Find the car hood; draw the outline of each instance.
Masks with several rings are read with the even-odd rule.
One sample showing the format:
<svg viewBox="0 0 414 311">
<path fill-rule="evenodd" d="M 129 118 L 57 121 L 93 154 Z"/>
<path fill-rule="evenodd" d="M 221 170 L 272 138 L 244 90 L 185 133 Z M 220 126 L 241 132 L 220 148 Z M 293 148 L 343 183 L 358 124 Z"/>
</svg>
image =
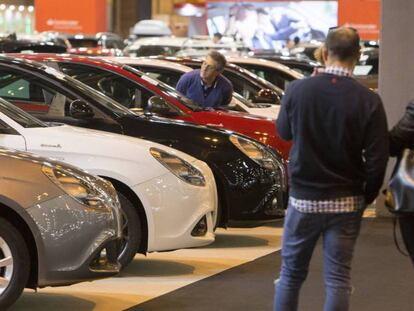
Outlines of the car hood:
<svg viewBox="0 0 414 311">
<path fill-rule="evenodd" d="M 54 166 L 63 164 L 56 161 L 26 152 L 9 149 L 0 147 L 0 187 L 2 190 L 0 196 L 0 202 L 7 204 L 13 204 L 11 201 L 19 205 L 24 208 L 28 208 L 32 206 L 62 195 L 63 191 L 53 183 L 50 180 L 42 171 L 42 165 Z"/>
<path fill-rule="evenodd" d="M 25 129 L 24 134 L 28 151 L 34 152 L 76 165 L 92 173 L 103 176 L 102 167 L 108 170 L 123 171 L 128 177 L 130 183 L 137 184 L 146 180 L 160 176 L 169 171 L 154 158 L 149 151 L 150 148 L 157 148 L 179 157 L 191 163 L 197 161 L 195 158 L 182 152 L 163 145 L 141 139 L 128 136 L 64 125 L 50 127 Z M 128 167 L 132 169 L 128 173 Z"/>
<path fill-rule="evenodd" d="M 280 152 L 285 160 L 288 158 L 291 143 L 281 139 L 277 132 L 275 124 L 275 120 L 272 119 L 239 112 L 219 111 L 202 111 L 198 112 L 194 112 L 192 116 L 195 123 L 201 123 L 208 126 L 216 127 L 233 131 L 238 132 L 257 140 L 279 152 Z"/>
</svg>

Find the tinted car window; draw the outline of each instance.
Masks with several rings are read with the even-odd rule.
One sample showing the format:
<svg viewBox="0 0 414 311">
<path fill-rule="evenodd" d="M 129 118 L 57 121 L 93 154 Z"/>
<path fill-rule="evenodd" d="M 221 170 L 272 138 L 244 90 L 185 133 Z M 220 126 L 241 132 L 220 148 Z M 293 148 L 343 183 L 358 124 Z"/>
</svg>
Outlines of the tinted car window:
<svg viewBox="0 0 414 311">
<path fill-rule="evenodd" d="M 260 89 L 261 88 L 257 87 L 253 84 L 247 83 L 247 80 L 243 79 L 239 79 L 241 78 L 236 73 L 229 70 L 225 70 L 224 75 L 227 78 L 232 82 L 234 91 L 238 93 L 248 100 L 253 100 L 254 98 L 257 94 Z"/>
<path fill-rule="evenodd" d="M 141 46 L 136 50 L 131 50 L 130 49 L 129 54 L 133 56 L 153 56 L 158 55 L 171 56 L 176 54 L 180 49 L 179 47 L 175 47 L 161 46 L 151 45 L 147 46 L 143 45 L 145 46 Z"/>
<path fill-rule="evenodd" d="M 73 48 L 86 47 L 93 48 L 98 47 L 98 40 L 94 39 L 79 39 L 69 38 L 68 40 Z"/>
<path fill-rule="evenodd" d="M 0 102 L 0 111 L 13 120 L 22 126 L 26 128 L 43 127 L 47 127 L 47 125 L 39 120 L 26 113 L 20 109 L 10 104 L 7 104 L 1 101 Z M 1 128 L 8 131 L 9 127 L 6 125 L 2 123 L 2 124 Z"/>
<path fill-rule="evenodd" d="M 143 66 L 132 66 L 135 68 L 144 72 L 153 78 L 163 82 L 175 88 L 179 80 L 183 73 L 175 71 L 171 69 L 162 69 L 154 68 Z"/>
<path fill-rule="evenodd" d="M 129 109 L 133 108 L 144 109 L 147 105 L 148 101 L 152 96 L 156 96 L 157 94 L 123 77 L 106 70 L 98 68 L 76 64 L 61 63 L 59 66 L 63 72 L 101 92 Z M 168 107 L 178 113 L 179 111 L 174 107 L 168 104 Z"/>
<path fill-rule="evenodd" d="M 275 69 L 268 68 L 250 64 L 242 64 L 242 67 L 247 69 L 251 71 L 260 77 L 268 81 L 282 89 L 285 90 L 290 82 L 294 80 L 294 78 L 293 78 L 288 75 L 283 73 L 284 72 L 279 72 Z"/>
<path fill-rule="evenodd" d="M 7 124 L 1 120 L 0 121 L 0 134 L 15 135 L 19 135 L 19 133 L 17 132 L 11 127 Z"/>
<path fill-rule="evenodd" d="M 56 91 L 54 87 L 43 80 L 15 70 L 3 68 L 0 71 L 0 96 L 20 108 L 35 115 L 44 117 L 51 120 L 59 120 L 67 118 L 71 118 L 69 111 L 70 105 L 76 98 L 69 94 Z M 14 111 L 14 119 L 24 127 L 39 126 L 38 123 L 29 118 L 19 115 L 18 110 Z M 97 118 L 104 115 L 98 111 L 94 111 Z M 12 112 L 11 108 L 8 109 Z"/>
</svg>

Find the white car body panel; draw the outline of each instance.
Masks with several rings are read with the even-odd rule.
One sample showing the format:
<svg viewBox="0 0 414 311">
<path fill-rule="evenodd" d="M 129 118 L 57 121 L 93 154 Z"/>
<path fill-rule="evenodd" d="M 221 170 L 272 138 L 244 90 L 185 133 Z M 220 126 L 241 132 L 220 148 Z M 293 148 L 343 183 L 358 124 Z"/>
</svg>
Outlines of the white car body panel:
<svg viewBox="0 0 414 311">
<path fill-rule="evenodd" d="M 155 67 L 163 68 L 167 68 L 173 70 L 184 73 L 189 72 L 194 70 L 190 67 L 176 63 L 162 60 L 148 59 L 143 58 L 121 57 L 101 57 L 101 58 L 126 65 L 149 65 Z M 253 108 L 248 106 L 233 96 L 232 100 L 230 104 L 234 106 L 238 106 L 240 110 L 247 113 L 264 117 L 269 118 L 276 119 L 279 113 L 280 107 L 276 105 L 265 105 L 266 107 L 261 108 L 259 103 L 257 104 L 258 108 Z"/>
<path fill-rule="evenodd" d="M 229 37 L 223 37 L 219 43 L 214 43 L 210 37 L 207 36 L 187 38 L 189 37 L 162 36 L 156 37 L 146 37 L 137 39 L 131 44 L 125 48 L 125 52 L 132 56 L 136 56 L 136 51 L 142 46 L 154 46 L 173 47 L 178 48 L 183 51 L 179 51 L 178 53 L 188 51 L 207 51 L 210 49 L 215 49 L 221 51 L 232 51 L 236 52 L 241 49 L 245 49 L 247 47 L 241 42 L 235 41 Z"/>
<path fill-rule="evenodd" d="M 218 200 L 215 181 L 211 170 L 205 163 L 177 150 L 155 143 L 137 138 L 65 125 L 50 127 L 25 128 L 1 112 L 0 119 L 15 130 L 21 135 L 0 134 L 0 145 L 9 148 L 29 151 L 47 157 L 51 157 L 79 167 L 93 174 L 115 179 L 123 183 L 135 192 L 143 205 L 147 216 L 148 230 L 148 251 L 153 251 L 202 246 L 213 242 Z M 148 150 L 152 147 L 157 148 L 175 155 L 188 162 L 200 170 L 206 181 L 206 186 L 202 187 L 192 185 L 178 178 L 152 156 Z M 204 215 L 208 219 L 208 230 L 206 235 L 202 237 L 194 237 L 190 234 L 195 225 Z"/>
<path fill-rule="evenodd" d="M 280 72 L 285 72 L 285 73 L 294 77 L 297 79 L 303 79 L 305 76 L 298 72 L 282 64 L 272 61 L 264 59 L 247 57 L 245 56 L 239 57 L 229 56 L 231 57 L 226 57 L 226 58 L 229 63 L 242 64 L 263 65 L 267 67 L 270 67 Z"/>
</svg>

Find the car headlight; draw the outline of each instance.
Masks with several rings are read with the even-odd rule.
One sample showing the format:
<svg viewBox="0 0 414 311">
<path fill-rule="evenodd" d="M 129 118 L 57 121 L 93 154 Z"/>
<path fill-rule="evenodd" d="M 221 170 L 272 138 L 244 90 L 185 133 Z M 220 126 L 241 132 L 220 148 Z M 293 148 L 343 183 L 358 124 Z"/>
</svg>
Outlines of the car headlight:
<svg viewBox="0 0 414 311">
<path fill-rule="evenodd" d="M 283 190 L 285 190 L 287 186 L 287 180 L 286 171 L 283 159 L 274 152 L 270 150 L 266 147 L 258 143 L 240 136 L 236 135 L 231 135 L 229 139 L 234 145 L 246 155 L 261 166 L 267 169 L 271 170 L 275 172 L 279 172 L 279 182 Z"/>
<path fill-rule="evenodd" d="M 190 184 L 197 186 L 205 186 L 205 179 L 202 173 L 196 168 L 192 165 L 186 161 L 176 156 L 159 149 L 155 148 L 150 148 L 150 152 L 153 157 L 157 160 L 165 167 L 175 175 L 182 180 Z"/>
<path fill-rule="evenodd" d="M 42 168 L 43 173 L 53 182 L 66 193 L 80 203 L 85 205 L 90 208 L 98 209 L 109 208 L 107 207 L 115 208 L 119 207 L 119 201 L 116 192 L 111 183 L 100 178 L 89 174 L 73 167 L 56 165 L 51 166 L 47 165 L 43 165 Z"/>
<path fill-rule="evenodd" d="M 260 165 L 268 169 L 277 170 L 278 168 L 277 162 L 274 156 L 265 148 L 259 144 L 253 141 L 247 139 L 240 136 L 234 135 L 230 135 L 230 141 L 240 150 L 250 158 Z"/>
</svg>

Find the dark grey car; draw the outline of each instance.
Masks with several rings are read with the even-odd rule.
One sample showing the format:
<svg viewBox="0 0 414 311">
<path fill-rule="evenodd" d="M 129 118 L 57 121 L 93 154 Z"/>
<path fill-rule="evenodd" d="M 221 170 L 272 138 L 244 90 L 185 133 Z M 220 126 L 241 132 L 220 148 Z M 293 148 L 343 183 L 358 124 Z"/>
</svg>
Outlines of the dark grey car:
<svg viewBox="0 0 414 311">
<path fill-rule="evenodd" d="M 119 272 L 120 266 L 117 260 L 117 247 L 121 234 L 121 218 L 119 201 L 113 186 L 108 182 L 69 165 L 23 152 L 0 149 L 0 310 L 5 310 L 18 298 L 25 287 L 32 288 L 70 284 L 114 275 Z"/>
</svg>

